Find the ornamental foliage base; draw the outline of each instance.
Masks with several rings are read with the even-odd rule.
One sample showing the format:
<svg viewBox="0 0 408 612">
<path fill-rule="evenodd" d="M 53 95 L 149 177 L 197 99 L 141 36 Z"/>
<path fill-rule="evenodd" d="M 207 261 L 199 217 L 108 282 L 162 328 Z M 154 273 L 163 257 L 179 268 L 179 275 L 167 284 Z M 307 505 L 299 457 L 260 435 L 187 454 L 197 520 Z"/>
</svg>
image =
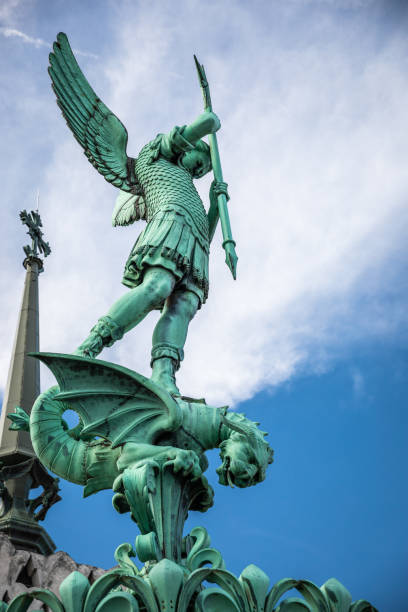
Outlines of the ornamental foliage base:
<svg viewBox="0 0 408 612">
<path fill-rule="evenodd" d="M 320 588 L 311 582 L 288 579 L 279 580 L 271 589 L 269 579 L 263 571 L 254 565 L 247 566 L 238 578 L 225 569 L 220 553 L 206 546 L 210 541 L 204 528 L 195 528 L 190 536 L 195 540 L 195 544 L 182 565 L 165 558 L 158 562 L 148 562 L 140 571 L 128 556 L 135 553 L 129 544 L 121 545 L 115 553 L 120 568 L 107 572 L 91 586 L 85 576 L 77 571 L 71 573 L 62 583 L 59 590 L 60 598 L 46 589 L 34 589 L 13 599 L 9 605 L 0 603 L 0 612 L 26 612 L 34 599 L 43 602 L 53 612 L 157 612 L 161 611 L 198 612 L 377 612 L 367 601 L 360 600 L 353 603 L 350 592 L 334 578 L 330 579 Z M 292 589 L 296 589 L 302 597 L 281 598 Z M 199 567 L 211 558 L 211 567 Z"/>
</svg>

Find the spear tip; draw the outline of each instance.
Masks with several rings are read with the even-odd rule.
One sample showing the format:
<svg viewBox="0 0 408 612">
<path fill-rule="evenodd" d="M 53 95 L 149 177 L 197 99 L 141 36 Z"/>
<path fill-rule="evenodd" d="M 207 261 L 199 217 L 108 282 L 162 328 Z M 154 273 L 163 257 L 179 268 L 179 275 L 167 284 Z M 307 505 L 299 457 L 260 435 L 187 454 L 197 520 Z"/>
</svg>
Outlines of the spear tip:
<svg viewBox="0 0 408 612">
<path fill-rule="evenodd" d="M 238 258 L 233 259 L 231 258 L 228 264 L 228 266 L 230 269 L 234 280 L 238 279 L 237 278 L 237 271 L 236 273 L 237 262 Z"/>
<path fill-rule="evenodd" d="M 231 272 L 234 280 L 236 280 L 237 274 L 236 274 L 238 258 L 235 251 L 235 247 L 232 242 L 228 241 L 227 243 L 224 243 L 225 254 L 226 256 L 225 261 Z"/>
<path fill-rule="evenodd" d="M 202 88 L 204 88 L 208 86 L 205 73 L 204 66 L 201 64 L 199 62 L 196 55 L 194 54 L 193 56 L 194 58 L 197 71 L 200 83 Z"/>
</svg>

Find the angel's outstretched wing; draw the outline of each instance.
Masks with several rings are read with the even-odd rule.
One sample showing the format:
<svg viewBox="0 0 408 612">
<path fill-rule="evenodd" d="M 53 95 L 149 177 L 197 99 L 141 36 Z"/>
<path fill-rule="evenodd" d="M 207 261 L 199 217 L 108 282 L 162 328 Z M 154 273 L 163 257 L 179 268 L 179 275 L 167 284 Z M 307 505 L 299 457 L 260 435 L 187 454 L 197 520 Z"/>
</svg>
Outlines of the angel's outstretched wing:
<svg viewBox="0 0 408 612">
<path fill-rule="evenodd" d="M 132 224 L 135 221 L 142 219 L 146 220 L 146 208 L 143 196 L 130 194 L 124 191 L 120 191 L 116 201 L 112 216 L 112 226 L 124 226 Z"/>
<path fill-rule="evenodd" d="M 121 366 L 100 360 L 64 354 L 46 353 L 33 353 L 32 355 L 44 362 L 51 370 L 56 378 L 61 392 L 54 396 L 53 401 L 62 401 L 78 413 L 84 425 L 81 436 L 99 436 L 111 442 L 113 448 L 128 442 L 140 442 L 153 445 L 164 431 L 173 431 L 179 427 L 181 422 L 181 411 L 175 400 L 162 388 L 140 374 Z"/>
<path fill-rule="evenodd" d="M 52 82 L 52 86 L 57 98 L 57 102 L 68 125 L 91 163 L 104 177 L 107 181 L 127 192 L 136 193 L 140 192 L 138 184 L 134 174 L 134 160 L 128 157 L 126 151 L 128 137 L 126 129 L 120 121 L 97 96 L 87 81 L 78 64 L 72 52 L 67 36 L 63 33 L 59 33 L 51 54 L 49 72 Z"/>
</svg>

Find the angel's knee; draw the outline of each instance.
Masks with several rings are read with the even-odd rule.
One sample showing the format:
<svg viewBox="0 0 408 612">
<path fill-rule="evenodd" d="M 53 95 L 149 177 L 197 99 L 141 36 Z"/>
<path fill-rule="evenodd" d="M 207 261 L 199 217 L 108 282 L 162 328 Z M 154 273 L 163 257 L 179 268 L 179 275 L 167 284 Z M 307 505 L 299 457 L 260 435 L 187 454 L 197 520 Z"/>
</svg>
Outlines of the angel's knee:
<svg viewBox="0 0 408 612">
<path fill-rule="evenodd" d="M 163 301 L 167 299 L 174 289 L 175 281 L 176 280 L 173 274 L 169 271 L 163 268 L 157 267 L 152 267 L 144 274 L 143 286 L 145 290 L 152 307 L 160 305 Z"/>
<path fill-rule="evenodd" d="M 189 322 L 190 322 L 196 313 L 198 308 L 199 300 L 197 296 L 193 292 L 189 291 L 176 291 L 171 297 L 168 301 L 169 303 L 169 309 L 171 313 L 180 317 Z"/>
</svg>

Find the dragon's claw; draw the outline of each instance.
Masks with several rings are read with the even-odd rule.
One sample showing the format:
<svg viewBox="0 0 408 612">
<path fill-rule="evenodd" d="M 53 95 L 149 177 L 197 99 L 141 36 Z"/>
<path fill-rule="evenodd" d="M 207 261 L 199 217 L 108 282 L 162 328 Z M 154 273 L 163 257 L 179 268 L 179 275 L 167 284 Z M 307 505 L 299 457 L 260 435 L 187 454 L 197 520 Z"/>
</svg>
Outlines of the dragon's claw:
<svg viewBox="0 0 408 612">
<path fill-rule="evenodd" d="M 176 448 L 174 446 L 167 454 L 167 458 L 166 465 L 171 465 L 175 473 L 180 473 L 184 476 L 191 476 L 195 479 L 201 476 L 202 472 L 197 454 L 193 451 Z"/>
</svg>

